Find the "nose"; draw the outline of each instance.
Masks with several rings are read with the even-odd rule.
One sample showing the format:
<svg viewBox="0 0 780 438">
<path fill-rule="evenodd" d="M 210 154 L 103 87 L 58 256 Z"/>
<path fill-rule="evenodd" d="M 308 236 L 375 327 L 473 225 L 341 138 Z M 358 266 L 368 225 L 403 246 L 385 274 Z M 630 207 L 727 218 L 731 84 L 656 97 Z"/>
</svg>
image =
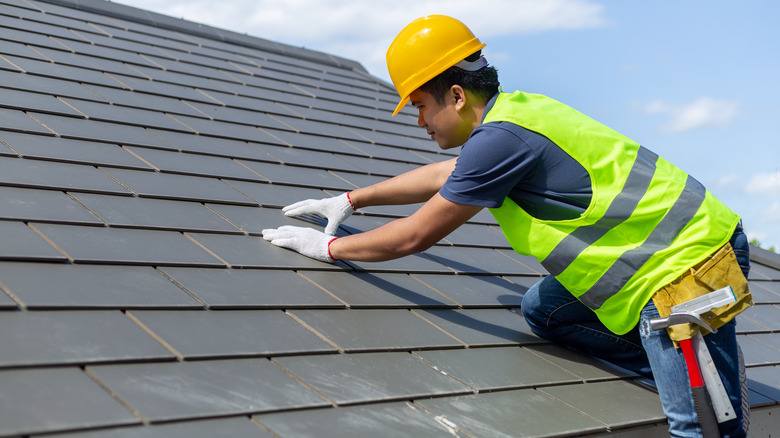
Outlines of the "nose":
<svg viewBox="0 0 780 438">
<path fill-rule="evenodd" d="M 423 129 L 427 125 L 423 117 L 422 111 L 419 111 L 418 118 L 418 126 L 423 127 Z"/>
</svg>

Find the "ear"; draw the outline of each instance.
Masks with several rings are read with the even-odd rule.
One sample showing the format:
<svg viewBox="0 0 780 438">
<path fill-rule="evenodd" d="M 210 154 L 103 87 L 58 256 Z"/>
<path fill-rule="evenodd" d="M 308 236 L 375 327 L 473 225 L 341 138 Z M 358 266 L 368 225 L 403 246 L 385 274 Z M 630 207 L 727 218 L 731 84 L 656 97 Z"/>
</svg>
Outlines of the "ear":
<svg viewBox="0 0 780 438">
<path fill-rule="evenodd" d="M 456 84 L 450 88 L 450 95 L 453 100 L 456 110 L 460 111 L 464 107 L 466 106 L 466 92 L 461 86 Z"/>
</svg>

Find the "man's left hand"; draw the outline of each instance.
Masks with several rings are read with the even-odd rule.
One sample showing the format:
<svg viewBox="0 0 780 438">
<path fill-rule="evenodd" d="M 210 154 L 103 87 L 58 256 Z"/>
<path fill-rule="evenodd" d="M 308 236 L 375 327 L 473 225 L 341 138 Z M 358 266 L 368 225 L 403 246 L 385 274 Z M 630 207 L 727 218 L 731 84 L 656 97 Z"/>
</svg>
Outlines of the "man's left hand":
<svg viewBox="0 0 780 438">
<path fill-rule="evenodd" d="M 330 255 L 329 248 L 329 244 L 337 238 L 312 228 L 291 226 L 283 226 L 276 229 L 268 229 L 262 230 L 263 238 L 268 241 L 277 246 L 291 249 L 301 254 L 314 259 L 325 262 L 332 262 L 337 261 Z"/>
</svg>

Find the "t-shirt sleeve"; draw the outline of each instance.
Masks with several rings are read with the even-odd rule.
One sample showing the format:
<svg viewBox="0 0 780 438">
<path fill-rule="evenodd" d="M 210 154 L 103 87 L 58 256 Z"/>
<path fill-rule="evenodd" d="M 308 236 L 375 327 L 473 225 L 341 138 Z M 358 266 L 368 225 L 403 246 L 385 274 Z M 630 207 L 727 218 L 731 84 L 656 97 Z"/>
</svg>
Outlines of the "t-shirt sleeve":
<svg viewBox="0 0 780 438">
<path fill-rule="evenodd" d="M 511 190 L 519 183 L 529 178 L 536 168 L 533 164 L 536 160 L 534 153 L 524 140 L 515 133 L 503 128 L 504 122 L 491 122 L 477 127 L 470 138 L 463 146 L 457 159 L 455 168 L 439 192 L 445 199 L 457 203 L 492 208 L 500 207 Z"/>
</svg>

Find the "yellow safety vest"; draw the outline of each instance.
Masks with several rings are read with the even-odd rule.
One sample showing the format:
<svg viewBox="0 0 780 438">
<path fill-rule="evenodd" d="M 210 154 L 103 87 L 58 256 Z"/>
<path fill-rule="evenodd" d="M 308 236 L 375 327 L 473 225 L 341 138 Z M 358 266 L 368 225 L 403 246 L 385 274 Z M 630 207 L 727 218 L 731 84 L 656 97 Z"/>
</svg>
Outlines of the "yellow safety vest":
<svg viewBox="0 0 780 438">
<path fill-rule="evenodd" d="M 514 250 L 521 254 L 532 255 L 576 297 L 595 312 L 600 320 L 615 334 L 625 334 L 638 323 L 641 310 L 655 292 L 710 255 L 728 242 L 740 218 L 717 199 L 697 181 L 675 166 L 628 138 L 561 103 L 542 95 L 517 92 L 511 94 L 501 93 L 482 122 L 507 121 L 543 135 L 561 148 L 583 166 L 591 178 L 592 200 L 586 211 L 576 219 L 553 221 L 534 218 L 508 197 L 499 208 L 490 209 Z"/>
</svg>

